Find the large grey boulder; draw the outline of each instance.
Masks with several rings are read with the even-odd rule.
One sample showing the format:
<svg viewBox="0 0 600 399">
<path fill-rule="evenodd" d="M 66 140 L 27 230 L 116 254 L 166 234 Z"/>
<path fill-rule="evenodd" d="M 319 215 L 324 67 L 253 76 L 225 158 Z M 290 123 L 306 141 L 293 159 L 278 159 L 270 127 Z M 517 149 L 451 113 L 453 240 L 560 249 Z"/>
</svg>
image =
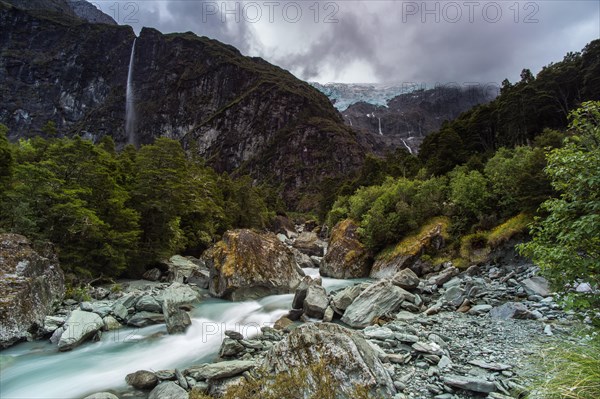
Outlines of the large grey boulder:
<svg viewBox="0 0 600 399">
<path fill-rule="evenodd" d="M 211 276 L 209 286 L 210 293 L 214 296 L 234 300 L 254 299 L 268 295 L 290 293 L 297 287 L 303 276 L 302 270 L 297 266 L 292 252 L 271 233 L 259 233 L 246 229 L 229 231 L 224 234 L 223 239 L 204 253 L 203 258 L 210 270 Z"/>
<path fill-rule="evenodd" d="M 360 293 L 366 289 L 369 285 L 368 283 L 364 283 L 345 288 L 334 295 L 331 302 L 333 309 L 340 314 L 343 314 L 344 312 L 360 294 Z"/>
<path fill-rule="evenodd" d="M 169 260 L 163 263 L 168 267 L 167 278 L 169 282 L 186 283 L 188 279 L 192 274 L 195 270 L 200 269 L 198 265 L 189 259 L 179 255 L 173 255 Z"/>
<path fill-rule="evenodd" d="M 187 312 L 179 308 L 176 304 L 166 301 L 163 305 L 163 313 L 168 334 L 180 334 L 185 333 L 187 329 L 191 324 L 191 320 Z"/>
<path fill-rule="evenodd" d="M 188 304 L 198 301 L 200 297 L 200 293 L 196 290 L 190 286 L 180 283 L 174 282 L 168 287 L 159 294 L 156 298 L 158 302 L 163 304 L 167 302 L 177 305 Z"/>
<path fill-rule="evenodd" d="M 275 374 L 284 373 L 300 368 L 307 372 L 307 382 L 302 393 L 304 397 L 310 397 L 315 391 L 314 382 L 321 379 L 315 373 L 323 371 L 323 367 L 334 379 L 337 398 L 353 398 L 357 386 L 366 388 L 371 397 L 392 397 L 396 392 L 393 382 L 372 346 L 357 333 L 338 325 L 330 323 L 317 323 L 304 325 L 294 330 L 281 341 L 268 351 L 262 366 L 269 372 Z"/>
<path fill-rule="evenodd" d="M 147 312 L 143 311 L 145 312 L 140 312 L 135 314 L 127 320 L 127 324 L 131 326 L 140 328 L 155 324 L 160 324 L 165 322 L 164 314 L 160 313 Z"/>
<path fill-rule="evenodd" d="M 408 299 L 413 296 L 406 291 L 394 285 L 389 280 L 382 280 L 371 285 L 360 294 L 345 311 L 341 321 L 355 328 L 363 328 L 371 324 L 375 318 L 388 315 L 391 315 L 397 311 L 403 301 Z"/>
<path fill-rule="evenodd" d="M 95 313 L 83 311 L 78 309 L 72 312 L 63 327 L 64 330 L 58 342 L 58 347 L 59 351 L 66 351 L 70 350 L 84 342 L 93 336 L 104 327 L 104 323 L 101 317 Z"/>
<path fill-rule="evenodd" d="M 153 389 L 149 394 L 148 399 L 189 399 L 189 395 L 187 391 L 175 383 L 176 382 L 168 381 L 160 384 Z"/>
<path fill-rule="evenodd" d="M 138 389 L 153 389 L 158 383 L 158 378 L 153 372 L 145 370 L 140 370 L 133 373 L 127 375 L 125 379 L 127 384 L 132 386 Z"/>
<path fill-rule="evenodd" d="M 161 306 L 156 299 L 149 295 L 144 295 L 138 299 L 135 305 L 135 309 L 138 311 L 144 311 L 157 313 L 163 311 Z"/>
<path fill-rule="evenodd" d="M 23 236 L 14 234 L 0 234 L 0 348 L 4 348 L 22 340 L 32 338 L 31 332 L 36 333 L 44 324 L 45 317 L 52 312 L 54 305 L 60 303 L 64 295 L 64 276 L 56 256 L 51 247 L 44 248 L 41 253 L 34 250 L 29 240 Z"/>
<path fill-rule="evenodd" d="M 367 277 L 370 271 L 372 262 L 370 253 L 363 244 L 359 241 L 357 232 L 358 226 L 354 221 L 348 219 L 338 223 L 333 229 L 327 252 L 323 259 L 320 271 L 323 276 L 343 279 Z"/>
<path fill-rule="evenodd" d="M 312 284 L 314 285 L 309 285 L 303 307 L 305 313 L 308 317 L 312 317 L 322 319 L 327 308 L 329 303 L 328 297 L 325 289 L 321 286 Z"/>
<path fill-rule="evenodd" d="M 459 388 L 465 390 L 481 393 L 488 393 L 497 391 L 496 385 L 492 382 L 481 379 L 481 378 L 466 376 L 449 375 L 442 378 L 445 384 L 454 388 Z"/>
<path fill-rule="evenodd" d="M 408 269 L 403 269 L 398 272 L 394 275 L 392 279 L 392 283 L 397 286 L 406 290 L 412 290 L 418 287 L 420 280 L 418 276 L 412 270 L 407 268 Z"/>
</svg>

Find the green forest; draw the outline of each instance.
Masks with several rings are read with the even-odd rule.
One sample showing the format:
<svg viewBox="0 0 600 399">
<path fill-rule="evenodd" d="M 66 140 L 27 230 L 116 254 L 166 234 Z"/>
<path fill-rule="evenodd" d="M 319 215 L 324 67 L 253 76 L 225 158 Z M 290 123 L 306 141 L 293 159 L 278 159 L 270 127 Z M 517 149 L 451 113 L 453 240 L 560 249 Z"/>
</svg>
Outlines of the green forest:
<svg viewBox="0 0 600 399">
<path fill-rule="evenodd" d="M 146 267 L 173 254 L 183 252 L 198 254 L 229 228 L 262 228 L 274 214 L 268 210 L 273 207 L 265 198 L 275 198 L 266 188 L 256 187 L 248 176 L 234 179 L 225 174 L 219 176 L 198 157 L 187 157 L 178 141 L 162 138 L 137 150 L 131 145 L 117 153 L 112 137 L 106 136 L 96 145 L 80 138 L 30 139 L 11 144 L 6 139 L 6 128 L 0 125 L 1 203 L 2 216 L 0 223 L 2 230 L 23 234 L 35 241 L 50 241 L 58 246 L 62 265 L 67 270 L 83 277 L 102 275 L 108 277 L 139 275 Z"/>
</svg>

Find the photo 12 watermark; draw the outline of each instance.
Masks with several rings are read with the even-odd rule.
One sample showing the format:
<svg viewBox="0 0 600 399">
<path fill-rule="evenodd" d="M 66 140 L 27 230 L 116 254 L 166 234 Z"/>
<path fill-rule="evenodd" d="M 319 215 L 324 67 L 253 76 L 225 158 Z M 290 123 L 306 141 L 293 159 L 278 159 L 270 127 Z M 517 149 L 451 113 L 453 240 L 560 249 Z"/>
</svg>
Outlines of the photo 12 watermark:
<svg viewBox="0 0 600 399">
<path fill-rule="evenodd" d="M 498 23 L 504 20 L 509 20 L 515 23 L 523 23 L 528 24 L 540 22 L 536 17 L 540 10 L 539 2 L 527 1 L 526 2 L 520 1 L 404 1 L 399 4 L 402 9 L 402 23 L 418 22 L 425 23 L 474 23 L 479 22 L 494 23 Z"/>
</svg>

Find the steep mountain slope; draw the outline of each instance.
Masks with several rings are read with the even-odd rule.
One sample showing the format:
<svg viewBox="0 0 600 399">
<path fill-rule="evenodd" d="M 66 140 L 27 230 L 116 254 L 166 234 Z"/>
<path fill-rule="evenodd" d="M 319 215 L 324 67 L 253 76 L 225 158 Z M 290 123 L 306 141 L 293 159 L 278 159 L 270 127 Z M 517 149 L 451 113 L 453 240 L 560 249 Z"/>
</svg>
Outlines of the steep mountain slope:
<svg viewBox="0 0 600 399">
<path fill-rule="evenodd" d="M 325 179 L 337 179 L 358 168 L 369 147 L 366 138 L 344 125 L 342 118 L 323 94 L 289 73 L 260 59 L 244 57 L 233 47 L 190 33 L 164 35 L 153 29 L 143 29 L 137 39 L 130 27 L 88 23 L 67 13 L 34 10 L 24 11 L 0 1 L 0 93 L 0 122 L 9 126 L 11 140 L 41 134 L 42 127 L 50 120 L 66 135 L 79 134 L 97 141 L 104 135 L 112 135 L 119 146 L 126 144 L 125 121 L 126 86 L 131 52 L 135 40 L 132 80 L 132 100 L 136 113 L 134 141 L 140 144 L 151 143 L 156 137 L 164 136 L 180 140 L 186 149 L 199 152 L 219 171 L 251 173 L 256 179 L 281 187 L 288 205 L 302 209 L 314 207 L 319 199 L 320 183 Z"/>
</svg>

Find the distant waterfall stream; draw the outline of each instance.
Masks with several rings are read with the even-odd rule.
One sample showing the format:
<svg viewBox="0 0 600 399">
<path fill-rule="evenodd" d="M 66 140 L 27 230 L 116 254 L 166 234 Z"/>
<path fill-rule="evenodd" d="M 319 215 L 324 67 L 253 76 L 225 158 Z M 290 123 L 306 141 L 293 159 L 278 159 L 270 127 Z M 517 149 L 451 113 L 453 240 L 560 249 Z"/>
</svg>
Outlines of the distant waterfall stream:
<svg viewBox="0 0 600 399">
<path fill-rule="evenodd" d="M 137 146 L 137 142 L 135 129 L 136 121 L 135 100 L 135 96 L 133 84 L 134 64 L 136 39 L 134 39 L 131 51 L 128 71 L 126 91 L 126 120 L 125 129 L 128 139 L 128 143 Z"/>
</svg>

